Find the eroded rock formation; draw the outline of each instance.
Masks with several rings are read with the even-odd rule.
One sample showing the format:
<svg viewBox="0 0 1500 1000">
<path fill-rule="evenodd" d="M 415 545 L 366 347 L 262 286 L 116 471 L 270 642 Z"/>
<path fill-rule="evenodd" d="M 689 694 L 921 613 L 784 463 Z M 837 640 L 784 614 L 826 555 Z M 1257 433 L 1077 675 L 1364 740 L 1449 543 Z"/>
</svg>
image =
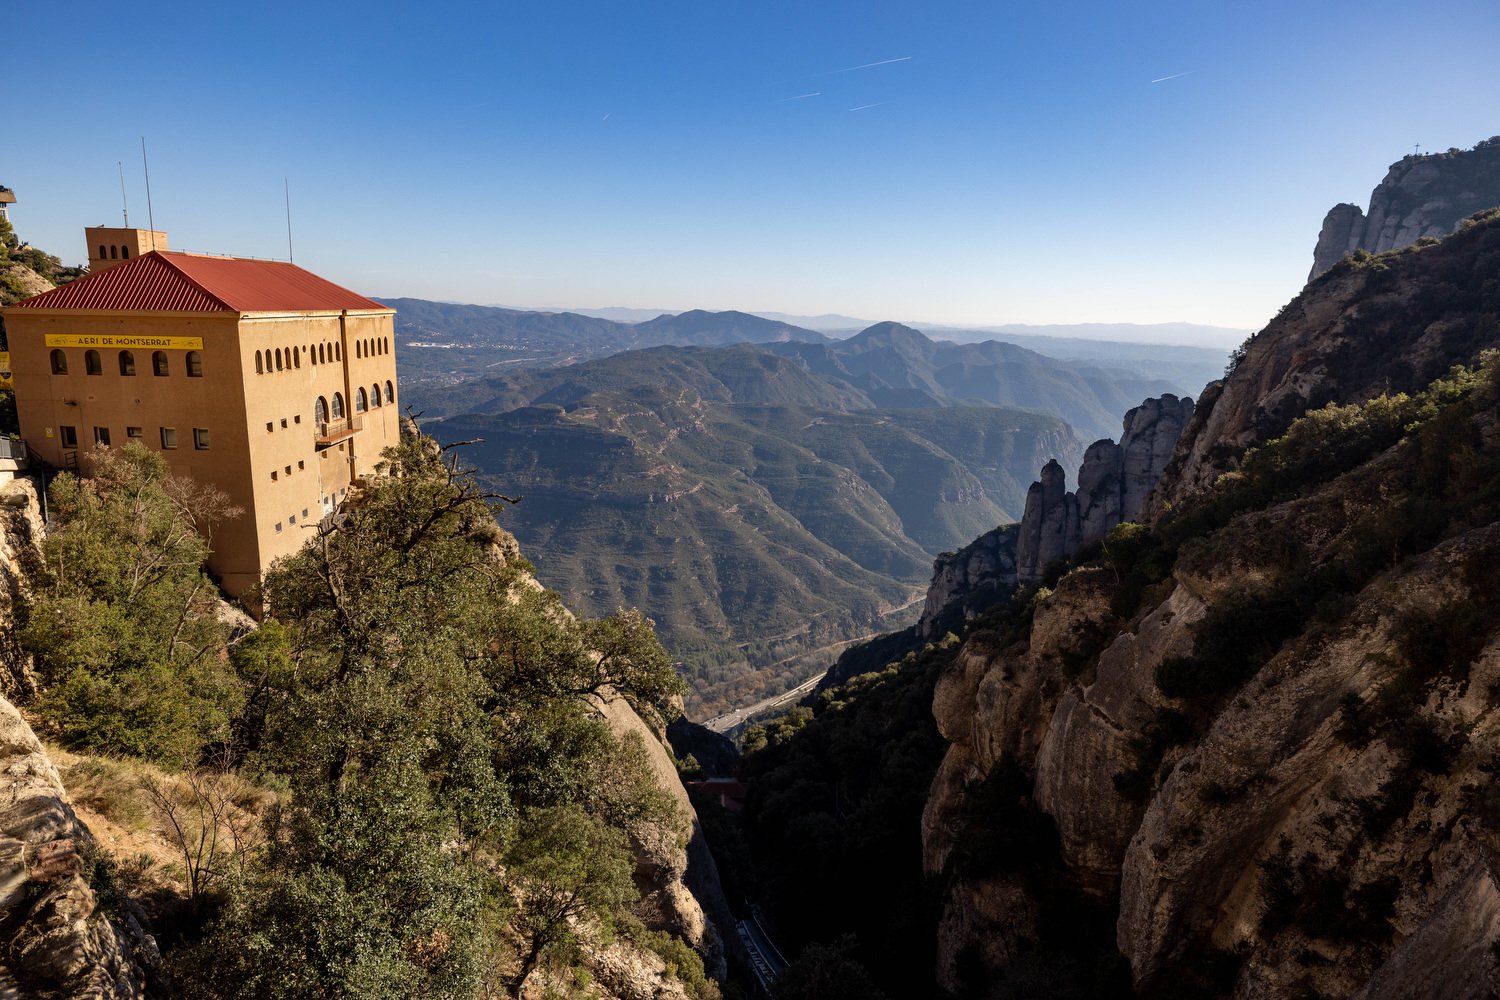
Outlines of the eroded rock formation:
<svg viewBox="0 0 1500 1000">
<path fill-rule="evenodd" d="M 1462 220 L 1482 210 L 1500 205 L 1500 136 L 1467 150 L 1427 155 L 1410 155 L 1391 165 L 1386 176 L 1372 192 L 1368 214 L 1355 204 L 1340 203 L 1328 211 L 1317 241 L 1309 282 L 1330 269 L 1347 254 L 1359 250 L 1378 253 L 1410 246 L 1422 237 L 1441 237 L 1452 233 Z"/>
<path fill-rule="evenodd" d="M 1077 493 L 1066 492 L 1063 468 L 1052 460 L 1029 490 L 1017 541 L 1016 576 L 1021 583 L 1041 581 L 1050 562 L 1070 556 L 1079 546 L 1103 538 L 1117 524 L 1138 519 L 1143 503 L 1169 463 L 1178 440 L 1194 411 L 1193 399 L 1167 394 L 1147 401 L 1127 412 L 1120 442 L 1101 440 L 1089 446 L 1079 469 Z"/>
</svg>

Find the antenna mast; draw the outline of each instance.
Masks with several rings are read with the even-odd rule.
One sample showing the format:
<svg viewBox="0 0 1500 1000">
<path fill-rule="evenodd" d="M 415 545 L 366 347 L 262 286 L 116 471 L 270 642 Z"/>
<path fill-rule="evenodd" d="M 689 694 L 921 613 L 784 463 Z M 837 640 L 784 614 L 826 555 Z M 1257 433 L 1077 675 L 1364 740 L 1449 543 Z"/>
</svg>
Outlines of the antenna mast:
<svg viewBox="0 0 1500 1000">
<path fill-rule="evenodd" d="M 145 138 L 141 137 L 143 168 L 145 174 L 146 190 L 148 202 L 148 222 L 151 232 L 150 240 L 152 249 L 154 252 L 154 237 L 155 233 L 154 224 L 154 213 L 152 209 L 149 176 L 149 167 L 147 157 Z"/>
<path fill-rule="evenodd" d="M 129 230 L 128 207 L 128 201 L 126 197 L 126 189 L 123 174 L 123 166 L 122 161 L 117 161 L 117 166 L 119 173 L 122 196 L 122 208 L 124 219 L 124 227 Z"/>
<path fill-rule="evenodd" d="M 294 262 L 289 194 L 289 180 L 284 177 L 284 189 L 286 212 L 286 216 L 288 239 L 288 256 L 289 262 Z"/>
</svg>

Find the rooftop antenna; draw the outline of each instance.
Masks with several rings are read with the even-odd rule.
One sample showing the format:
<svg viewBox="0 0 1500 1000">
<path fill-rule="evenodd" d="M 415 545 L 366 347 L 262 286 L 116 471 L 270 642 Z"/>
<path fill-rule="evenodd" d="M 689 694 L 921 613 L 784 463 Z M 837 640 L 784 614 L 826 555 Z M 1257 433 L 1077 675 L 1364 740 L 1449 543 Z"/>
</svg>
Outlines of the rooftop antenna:
<svg viewBox="0 0 1500 1000">
<path fill-rule="evenodd" d="M 148 223 L 150 227 L 150 235 L 151 249 L 155 251 L 154 242 L 154 213 L 152 209 L 149 175 L 149 168 L 147 156 L 145 137 L 141 137 L 143 168 L 145 174 L 146 190 L 148 202 Z"/>
<path fill-rule="evenodd" d="M 289 262 L 294 262 L 289 194 L 289 180 L 284 177 L 284 190 L 288 239 L 288 256 Z"/>
<path fill-rule="evenodd" d="M 122 208 L 124 219 L 124 227 L 129 230 L 128 207 L 128 201 L 126 195 L 126 189 L 123 174 L 123 166 L 122 161 L 117 161 L 117 166 L 119 173 L 122 196 Z"/>
</svg>

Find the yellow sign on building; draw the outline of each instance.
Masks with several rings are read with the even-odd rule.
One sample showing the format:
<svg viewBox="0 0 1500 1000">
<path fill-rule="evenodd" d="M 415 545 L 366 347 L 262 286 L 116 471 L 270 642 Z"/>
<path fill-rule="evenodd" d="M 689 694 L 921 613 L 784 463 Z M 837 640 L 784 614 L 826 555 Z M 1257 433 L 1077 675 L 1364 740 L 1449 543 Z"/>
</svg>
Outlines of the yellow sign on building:
<svg viewBox="0 0 1500 1000">
<path fill-rule="evenodd" d="M 45 334 L 46 347 L 88 347 L 101 348 L 199 350 L 203 348 L 202 337 L 164 336 L 91 335 Z"/>
<path fill-rule="evenodd" d="M 13 382 L 10 355 L 8 351 L 0 353 L 0 389 L 14 389 Z"/>
</svg>

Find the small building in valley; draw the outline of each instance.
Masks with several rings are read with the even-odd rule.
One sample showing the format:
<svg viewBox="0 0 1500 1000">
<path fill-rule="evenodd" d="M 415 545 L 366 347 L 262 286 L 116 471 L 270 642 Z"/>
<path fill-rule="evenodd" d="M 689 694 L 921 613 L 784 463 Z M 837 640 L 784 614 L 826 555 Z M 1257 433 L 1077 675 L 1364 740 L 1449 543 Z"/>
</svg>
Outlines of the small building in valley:
<svg viewBox="0 0 1500 1000">
<path fill-rule="evenodd" d="M 91 274 L 3 310 L 21 434 L 39 459 L 58 467 L 87 469 L 88 449 L 136 441 L 162 454 L 173 473 L 216 485 L 245 513 L 217 530 L 210 567 L 228 593 L 238 595 L 257 582 L 273 560 L 301 548 L 322 517 L 335 509 L 358 479 L 372 474 L 383 450 L 399 438 L 392 310 L 290 263 L 167 251 L 164 232 L 89 229 Z"/>
</svg>

